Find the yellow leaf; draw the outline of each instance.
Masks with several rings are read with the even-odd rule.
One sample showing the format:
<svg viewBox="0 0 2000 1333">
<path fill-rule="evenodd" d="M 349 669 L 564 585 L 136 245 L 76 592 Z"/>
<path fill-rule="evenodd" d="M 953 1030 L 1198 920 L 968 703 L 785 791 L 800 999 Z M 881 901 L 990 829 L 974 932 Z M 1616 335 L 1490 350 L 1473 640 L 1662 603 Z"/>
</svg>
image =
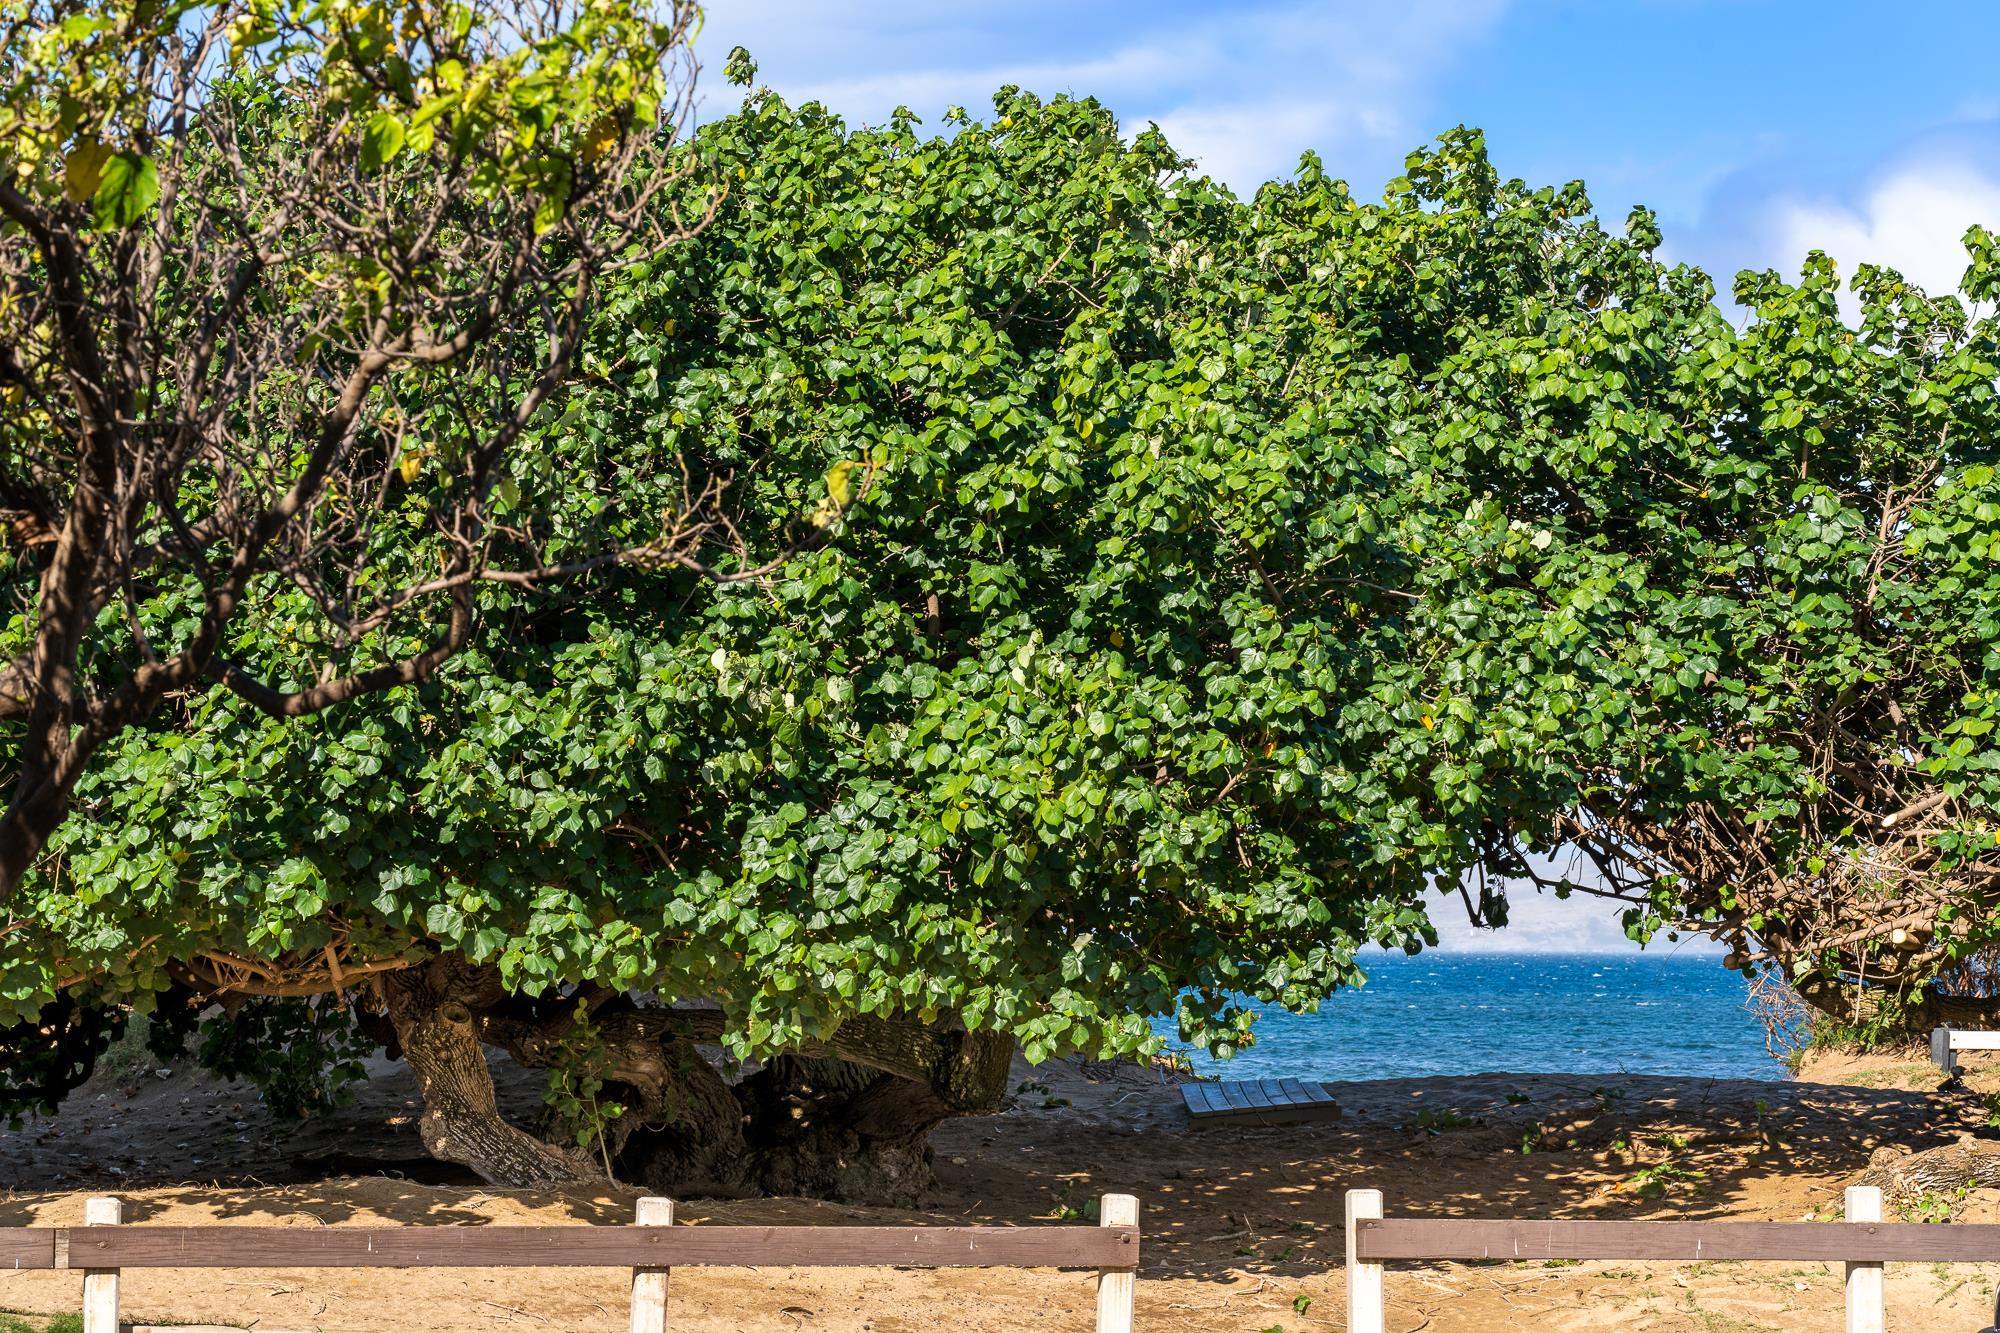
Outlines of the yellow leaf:
<svg viewBox="0 0 2000 1333">
<path fill-rule="evenodd" d="M 856 464 L 851 460 L 841 460 L 832 466 L 824 475 L 829 496 L 836 505 L 844 508 L 849 502 L 851 492 L 850 475 Z"/>
<path fill-rule="evenodd" d="M 607 114 L 598 119 L 583 136 L 579 146 L 583 160 L 587 162 L 595 162 L 617 142 L 619 135 L 619 124 L 614 116 Z"/>
<path fill-rule="evenodd" d="M 80 142 L 67 155 L 64 172 L 65 194 L 70 201 L 80 203 L 93 199 L 101 183 L 104 166 L 113 153 L 111 145 L 93 139 Z"/>
</svg>

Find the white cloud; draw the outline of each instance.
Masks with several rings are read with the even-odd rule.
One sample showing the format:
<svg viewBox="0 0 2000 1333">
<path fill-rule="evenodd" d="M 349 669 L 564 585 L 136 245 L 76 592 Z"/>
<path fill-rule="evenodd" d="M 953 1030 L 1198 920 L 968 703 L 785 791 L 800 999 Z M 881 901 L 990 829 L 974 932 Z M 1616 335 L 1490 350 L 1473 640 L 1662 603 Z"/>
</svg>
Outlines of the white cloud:
<svg viewBox="0 0 2000 1333">
<path fill-rule="evenodd" d="M 882 72 L 807 84 L 784 91 L 801 100 L 816 99 L 838 108 L 866 109 L 873 115 L 900 105 L 929 109 L 960 102 L 974 109 L 983 108 L 994 90 L 1009 84 L 1046 94 L 1103 95 L 1145 86 L 1171 78 L 1180 70 L 1183 54 L 1163 47 L 1129 47 L 1102 57 L 1068 62 L 1030 62 L 965 69 L 920 69 Z"/>
<path fill-rule="evenodd" d="M 1435 895 L 1428 904 L 1431 918 L 1438 930 L 1440 948 L 1454 952 L 1542 953 L 1549 952 L 1614 953 L 1636 951 L 1636 947 L 1624 934 L 1621 919 L 1623 904 L 1578 893 L 1563 901 L 1525 884 L 1509 886 L 1509 923 L 1505 928 L 1489 929 L 1472 925 L 1456 891 Z"/>
<path fill-rule="evenodd" d="M 1836 259 L 1846 277 L 1860 261 L 1890 266 L 1933 294 L 1955 290 L 1968 262 L 1961 239 L 1971 224 L 2000 225 L 2000 181 L 1967 163 L 1936 160 L 1901 164 L 1879 179 L 1856 205 L 1827 201 L 1783 200 L 1772 207 L 1770 229 L 1773 262 L 1783 272 L 1792 273 L 1810 250 L 1821 249 Z"/>
<path fill-rule="evenodd" d="M 1363 183 L 1394 173 L 1403 153 L 1432 127 L 1425 123 L 1426 99 L 1453 62 L 1493 28 L 1509 0 L 1407 0 L 1390 6 L 1371 0 L 1280 0 L 1224 6 L 1114 0 L 1088 5 L 1029 0 L 1011 4 L 801 4 L 794 0 L 722 0 L 712 6 L 701 48 L 712 66 L 732 44 L 743 43 L 761 62 L 763 79 L 789 97 L 816 97 L 849 117 L 877 122 L 901 104 L 930 119 L 952 103 L 983 111 L 996 88 L 1010 83 L 1047 95 L 1093 95 L 1112 105 L 1130 130 L 1156 120 L 1180 149 L 1242 192 L 1291 171 L 1303 149 L 1318 149 L 1333 169 Z M 710 86 L 711 105 L 725 99 Z"/>
<path fill-rule="evenodd" d="M 1495 929 L 1472 925 L 1459 891 L 1447 888 L 1429 896 L 1426 905 L 1439 937 L 1439 949 L 1455 952 L 1537 953 L 1627 953 L 1639 948 L 1625 934 L 1622 916 L 1631 904 L 1578 891 L 1562 899 L 1528 881 L 1503 881 L 1508 903 L 1508 925 Z M 1583 885 L 1604 883 L 1587 861 L 1572 849 L 1553 854 L 1530 857 L 1534 873 L 1546 880 L 1565 878 Z M 1707 937 L 1685 935 L 1671 942 L 1661 933 L 1647 947 L 1648 953 L 1678 952 L 1723 953 L 1723 946 Z M 1467 875 L 1467 891 L 1475 905 L 1479 899 L 1476 876 Z"/>
<path fill-rule="evenodd" d="M 1198 161 L 1202 170 L 1247 194 L 1264 181 L 1287 176 L 1296 168 L 1301 152 L 1309 147 L 1325 153 L 1328 147 L 1363 139 L 1385 144 L 1402 144 L 1406 136 L 1400 119 L 1383 107 L 1351 107 L 1340 103 L 1282 97 L 1220 106 L 1194 105 L 1156 117 L 1161 129 L 1179 152 Z"/>
</svg>

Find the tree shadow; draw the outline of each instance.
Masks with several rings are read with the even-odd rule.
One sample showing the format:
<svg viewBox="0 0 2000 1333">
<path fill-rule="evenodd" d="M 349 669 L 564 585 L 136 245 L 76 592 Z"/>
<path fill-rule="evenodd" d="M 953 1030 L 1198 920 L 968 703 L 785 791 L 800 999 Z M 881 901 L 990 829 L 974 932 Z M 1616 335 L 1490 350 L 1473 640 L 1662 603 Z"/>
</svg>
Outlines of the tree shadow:
<svg viewBox="0 0 2000 1333">
<path fill-rule="evenodd" d="M 1144 1275 L 1235 1282 L 1247 1275 L 1307 1276 L 1343 1263 L 1344 1191 L 1381 1188 L 1390 1216 L 1562 1218 L 1769 1218 L 1780 1194 L 1796 1218 L 1804 1201 L 1836 1203 L 1838 1183 L 1865 1168 L 1878 1145 L 1922 1148 L 1950 1142 L 1985 1118 L 1975 1099 L 1918 1090 L 1622 1075 L 1496 1075 L 1333 1085 L 1346 1114 L 1340 1121 L 1300 1125 L 1191 1127 L 1176 1086 L 1133 1077 L 1055 1089 L 1067 1095 L 1022 1097 L 1006 1113 L 951 1122 L 935 1136 L 941 1189 L 919 1209 L 867 1208 L 796 1199 L 683 1201 L 683 1218 L 715 1224 L 1087 1224 L 1102 1191 L 1140 1197 Z M 259 1121 L 226 1085 L 202 1093 L 224 1149 L 251 1132 L 259 1139 L 238 1161 L 164 1180 L 177 1160 L 167 1151 L 149 1179 L 91 1169 L 92 1161 L 114 1165 L 123 1133 L 154 1144 L 183 1142 L 174 1126 L 145 1125 L 146 1105 L 94 1100 L 53 1139 L 46 1125 L 0 1136 L 0 1164 L 17 1182 L 54 1162 L 70 1177 L 0 1197 L 0 1225 L 29 1225 L 59 1199 L 68 1210 L 82 1189 L 125 1197 L 128 1220 L 306 1225 L 348 1223 L 484 1225 L 521 1208 L 599 1226 L 630 1221 L 634 1191 L 568 1192 L 460 1188 L 420 1153 L 413 1083 L 390 1070 L 338 1115 L 281 1131 Z M 534 1092 L 527 1071 L 499 1071 L 518 1107 Z M 170 1089 L 169 1107 L 194 1094 Z"/>
<path fill-rule="evenodd" d="M 1790 1176 L 1790 1199 L 1812 1191 L 1837 1208 L 1838 1182 L 1868 1167 L 1871 1154 L 1883 1144 L 1918 1149 L 1946 1144 L 1982 1124 L 1986 1111 L 1968 1099 L 1930 1092 L 1829 1085 L 1617 1075 L 1592 1078 L 1522 1075 L 1480 1080 L 1400 1080 L 1331 1086 L 1360 1110 L 1336 1122 L 1268 1127 L 1239 1125 L 1192 1128 L 1183 1114 L 1139 1129 L 1098 1128 L 1052 1141 L 1048 1122 L 991 1123 L 981 1139 L 987 1154 L 1015 1158 L 1027 1189 L 1071 1208 L 1103 1191 L 1138 1194 L 1141 1202 L 1142 1275 L 1238 1281 L 1242 1275 L 1306 1276 L 1344 1262 L 1344 1193 L 1351 1188 L 1380 1188 L 1389 1216 L 1431 1217 L 1794 1220 L 1769 1216 L 1773 1182 Z"/>
<path fill-rule="evenodd" d="M 264 1189 L 233 1190 L 204 1187 L 154 1189 L 127 1201 L 126 1220 L 135 1224 L 156 1220 L 176 1209 L 198 1210 L 219 1220 L 252 1221 L 272 1225 L 330 1225 L 365 1221 L 377 1225 L 504 1225 L 481 1206 L 503 1198 L 540 1211 L 558 1207 L 568 1219 L 581 1224 L 605 1225 L 631 1222 L 634 1210 L 630 1198 L 605 1197 L 580 1191 L 442 1188 L 380 1176 L 290 1184 Z M 182 1225 L 199 1225 L 184 1214 L 174 1220 Z"/>
</svg>

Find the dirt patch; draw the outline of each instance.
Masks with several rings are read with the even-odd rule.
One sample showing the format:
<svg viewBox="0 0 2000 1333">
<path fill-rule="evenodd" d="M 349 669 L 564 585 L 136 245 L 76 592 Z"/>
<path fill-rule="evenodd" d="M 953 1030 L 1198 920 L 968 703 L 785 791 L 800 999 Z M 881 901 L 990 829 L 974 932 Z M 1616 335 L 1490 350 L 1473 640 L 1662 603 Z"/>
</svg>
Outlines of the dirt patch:
<svg viewBox="0 0 2000 1333">
<path fill-rule="evenodd" d="M 1019 1223 L 1088 1219 L 1102 1191 L 1138 1194 L 1145 1240 L 1138 1301 L 1142 1328 L 1203 1330 L 1326 1330 L 1343 1326 L 1342 1191 L 1358 1185 L 1383 1189 L 1390 1214 L 1787 1220 L 1835 1217 L 1841 1189 L 1883 1144 L 1918 1148 L 1952 1141 L 1986 1117 L 1981 1091 L 1957 1096 L 1865 1060 L 1827 1068 L 1845 1083 L 1494 1074 L 1334 1085 L 1345 1117 L 1310 1126 L 1190 1129 L 1175 1085 L 1149 1069 L 1070 1062 L 1015 1070 L 1013 1103 L 1000 1114 L 950 1123 L 936 1138 L 941 1189 L 918 1210 L 858 1209 L 798 1200 L 684 1202 L 681 1215 L 698 1224 Z M 60 1116 L 0 1136 L 0 1225 L 79 1223 L 87 1193 L 117 1192 L 135 1222 L 329 1226 L 374 1223 L 606 1223 L 630 1218 L 634 1194 L 534 1193 L 438 1182 L 416 1139 L 414 1089 L 400 1071 L 385 1071 L 338 1117 L 293 1127 L 274 1124 L 248 1090 L 192 1073 L 125 1068 L 78 1091 Z M 1834 1265 L 1398 1265 L 1387 1278 L 1392 1330 L 1488 1330 L 1532 1319 L 1541 1330 L 1838 1328 L 1842 1278 Z M 135 1272 L 124 1280 L 127 1317 L 273 1330 L 622 1329 L 628 1276 L 591 1270 L 217 1271 Z M 676 1271 L 669 1298 L 675 1327 L 693 1330 L 1083 1330 L 1091 1326 L 1093 1276 L 1042 1271 L 766 1270 Z M 1892 1325 L 1972 1329 L 1987 1321 L 2000 1266 L 1892 1266 L 1888 1286 Z M 0 1309 L 46 1313 L 76 1309 L 75 1275 L 0 1274 Z M 1978 1193 L 1960 1206 L 1964 1220 L 2000 1220 L 2000 1195 Z M 518 1111 L 535 1100 L 531 1080 L 502 1079 Z"/>
</svg>

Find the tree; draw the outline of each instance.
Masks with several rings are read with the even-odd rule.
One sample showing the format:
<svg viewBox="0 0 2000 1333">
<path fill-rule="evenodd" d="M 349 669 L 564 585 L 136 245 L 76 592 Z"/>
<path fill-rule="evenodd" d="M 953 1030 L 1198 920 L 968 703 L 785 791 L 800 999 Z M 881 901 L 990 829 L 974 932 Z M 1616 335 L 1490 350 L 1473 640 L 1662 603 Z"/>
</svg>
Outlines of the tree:
<svg viewBox="0 0 2000 1333">
<path fill-rule="evenodd" d="M 718 1187 L 905 1198 L 924 1182 L 928 1128 L 999 1095 L 1009 1056 L 1156 1050 L 1155 1018 L 1221 1053 L 1246 1039 L 1252 1000 L 1304 1008 L 1362 977 L 1359 949 L 1426 942 L 1425 889 L 1474 869 L 1521 870 L 1523 849 L 1573 845 L 1645 876 L 1580 887 L 1637 894 L 1710 928 L 1776 931 L 1647 853 L 1703 807 L 1741 819 L 1746 796 L 1825 785 L 1815 759 L 1788 756 L 1790 672 L 1849 669 L 1843 638 L 1772 641 L 1736 628 L 1802 620 L 1796 570 L 1844 571 L 1789 474 L 1806 430 L 1875 442 L 1898 420 L 1888 388 L 1921 370 L 1980 441 L 1978 340 L 1837 332 L 1831 285 L 1763 285 L 1767 309 L 1738 331 L 1699 271 L 1661 263 L 1650 215 L 1606 230 L 1582 192 L 1501 180 L 1470 130 L 1417 154 L 1380 203 L 1360 203 L 1312 159 L 1246 204 L 1194 175 L 1154 131 L 1125 140 L 1099 105 L 1002 91 L 992 121 L 925 139 L 906 115 L 863 131 L 762 93 L 697 137 L 685 202 L 726 181 L 730 198 L 702 235 L 620 275 L 583 333 L 578 366 L 507 464 L 521 490 L 565 497 L 552 522 L 657 513 L 666 456 L 700 489 L 724 475 L 745 530 L 777 531 L 803 511 L 819 533 L 758 580 L 731 584 L 608 563 L 543 595 L 509 583 L 467 585 L 493 632 L 422 682 L 284 725 L 231 694 L 209 694 L 110 745 L 0 940 L 0 984 L 41 1089 L 84 1069 L 103 1007 L 214 999 L 347 1004 L 425 1079 L 427 1141 L 499 1181 L 544 1181 L 612 1171 L 679 1194 Z M 239 656 L 266 677 L 306 669 L 297 587 L 245 614 Z M 499 1117 L 482 1046 L 550 1071 L 550 1117 L 532 1133 Z M 1956 584 L 1927 624 L 1966 661 L 1988 628 Z M 1898 319 L 1944 334 L 1951 307 L 1897 297 Z M 1805 404 L 1796 385 L 1840 382 L 1851 392 Z M 1977 507 L 1944 524 L 1970 553 Z"/>
<path fill-rule="evenodd" d="M 603 271 L 685 234 L 682 220 L 651 206 L 669 180 L 657 167 L 692 86 L 684 6 L 656 16 L 634 0 L 386 0 L 326 5 L 295 0 L 6 0 L 0 7 L 0 499 L 13 533 L 3 580 L 9 618 L 0 688 L 9 802 L 0 819 L 0 904 L 9 899 L 62 820 L 94 754 L 169 700 L 214 681 L 273 716 L 298 717 L 368 694 L 429 679 L 472 635 L 474 582 L 543 581 L 584 560 L 694 560 L 712 532 L 707 511 L 668 513 L 659 530 L 617 548 L 600 531 L 542 531 L 540 497 L 508 497 L 511 521 L 496 519 L 495 489 L 527 426 L 567 372 Z M 296 588 L 310 595 L 295 631 L 318 650 L 287 678 L 258 678 L 242 664 L 235 640 L 243 616 Z M 415 403 L 457 423 L 449 457 L 430 452 L 436 424 L 406 414 Z"/>
<path fill-rule="evenodd" d="M 1573 854 L 1575 868 L 1547 886 L 1628 898 L 1634 935 L 1681 923 L 1732 940 L 1731 967 L 1774 971 L 1833 1021 L 1888 1031 L 1993 1017 L 1999 751 L 1993 742 L 2000 593 L 1988 537 L 2000 504 L 1996 254 L 1986 231 L 1969 233 L 1965 297 L 1929 297 L 1889 270 L 1860 265 L 1851 284 L 1859 320 L 1846 318 L 1834 264 L 1815 254 L 1797 281 L 1746 272 L 1735 288 L 1748 317 L 1734 328 L 1691 275 L 1652 260 L 1658 233 L 1640 216 L 1629 244 L 1604 244 L 1581 286 L 1551 290 L 1432 367 L 1442 410 L 1419 455 L 1430 493 L 1420 615 L 1433 650 L 1412 684 L 1436 719 L 1435 774 L 1472 812 L 1509 810 L 1483 837 L 1487 869 L 1532 878 L 1528 850 Z"/>
<path fill-rule="evenodd" d="M 1417 711 L 1376 679 L 1401 648 L 1406 558 L 1387 533 L 1396 509 L 1391 399 L 1409 387 L 1401 327 L 1334 329 L 1286 289 L 1335 226 L 1372 215 L 1318 175 L 1251 208 L 1194 176 L 1155 132 L 1125 143 L 1101 106 L 1007 91 L 992 122 L 925 139 L 906 117 L 867 131 L 760 94 L 692 146 L 731 197 L 702 235 L 621 277 L 585 338 L 582 379 L 564 388 L 520 459 L 628 512 L 630 460 L 677 454 L 697 476 L 729 471 L 742 520 L 762 530 L 812 506 L 838 536 L 753 584 L 637 579 L 615 568 L 532 601 L 506 586 L 479 589 L 481 614 L 501 628 L 425 683 L 286 726 L 227 696 L 201 698 L 180 726 L 122 738 L 78 795 L 92 816 L 63 830 L 32 922 L 0 940 L 15 1003 L 30 1012 L 75 976 L 99 998 L 361 992 L 426 1082 L 428 1140 L 495 1179 L 523 1182 L 614 1170 L 678 1192 L 721 1187 L 905 1198 L 924 1182 L 929 1126 L 1001 1094 L 1009 1055 L 1155 1050 L 1154 1015 L 1220 1051 L 1243 1039 L 1251 998 L 1303 1007 L 1359 976 L 1358 948 L 1421 944 L 1428 877 L 1471 845 L 1407 762 Z M 552 1123 L 531 1136 L 496 1116 L 481 1043 L 552 1070 Z M 252 664 L 273 673 L 297 658 L 274 604 Z M 731 1085 L 695 1048 L 703 1040 L 762 1066 Z"/>
<path fill-rule="evenodd" d="M 1705 276 L 1658 259 L 1659 230 L 1642 210 L 1616 238 L 1589 224 L 1581 190 L 1535 194 L 1440 156 L 1411 163 L 1408 208 L 1371 229 L 1388 252 L 1410 256 L 1408 303 L 1451 321 L 1452 335 L 1413 350 L 1424 393 L 1404 435 L 1413 469 L 1401 540 L 1414 556 L 1407 656 L 1387 670 L 1421 705 L 1436 800 L 1477 829 L 1481 871 L 1536 878 L 1536 851 L 1571 858 L 1546 888 L 1623 897 L 1636 938 L 1678 923 L 1732 941 L 1730 965 L 1780 980 L 1856 1036 L 1903 1036 L 1942 1020 L 1991 1026 L 2000 1002 L 1995 710 L 2000 634 L 1993 542 L 2000 433 L 2000 259 L 1988 230 L 1970 229 L 1960 295 L 1929 296 L 1887 269 L 1858 264 L 1845 288 L 1831 259 L 1815 253 L 1796 279 L 1746 272 L 1734 284 L 1741 322 L 1718 309 Z M 1427 265 L 1419 258 L 1467 205 L 1486 215 L 1491 233 L 1542 231 L 1540 258 L 1480 240 Z M 1956 1152 L 1884 1169 L 1896 1184 L 1992 1176 L 1991 1157 Z M 1334 291 L 1325 310 L 1342 323 L 1355 298 Z M 1578 221 L 1558 230 L 1541 221 L 1551 204 Z M 1480 912 L 1504 920 L 1504 903 L 1490 894 Z"/>
</svg>

